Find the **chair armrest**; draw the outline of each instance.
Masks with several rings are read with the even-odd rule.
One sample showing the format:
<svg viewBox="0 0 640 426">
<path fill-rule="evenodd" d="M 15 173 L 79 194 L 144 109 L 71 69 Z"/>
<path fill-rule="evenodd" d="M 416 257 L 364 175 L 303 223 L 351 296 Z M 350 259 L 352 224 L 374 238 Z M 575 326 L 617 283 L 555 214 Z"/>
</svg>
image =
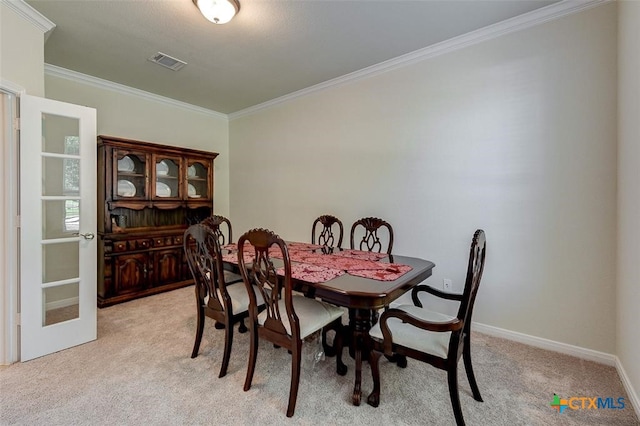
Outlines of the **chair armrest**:
<svg viewBox="0 0 640 426">
<path fill-rule="evenodd" d="M 384 312 L 380 318 L 379 323 L 384 339 L 383 343 L 384 349 L 384 353 L 387 355 L 392 355 L 393 351 L 392 350 L 393 340 L 391 331 L 387 324 L 388 318 L 397 318 L 408 324 L 424 330 L 435 332 L 453 332 L 461 330 L 464 326 L 464 322 L 458 318 L 454 318 L 448 321 L 442 322 L 434 322 L 423 320 L 412 315 L 403 310 L 395 308 L 393 308 Z"/>
<path fill-rule="evenodd" d="M 420 301 L 418 295 L 419 292 L 426 292 L 438 297 L 449 300 L 462 301 L 462 294 L 450 293 L 444 292 L 427 285 L 418 285 L 412 289 L 411 295 L 414 305 L 418 307 L 422 307 L 422 303 Z"/>
</svg>

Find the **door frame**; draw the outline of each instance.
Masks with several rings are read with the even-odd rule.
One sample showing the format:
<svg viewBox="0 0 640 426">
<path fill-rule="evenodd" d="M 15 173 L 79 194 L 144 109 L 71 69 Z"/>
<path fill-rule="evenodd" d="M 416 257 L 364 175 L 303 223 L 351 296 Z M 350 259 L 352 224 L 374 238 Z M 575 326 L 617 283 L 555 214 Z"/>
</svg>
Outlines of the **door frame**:
<svg viewBox="0 0 640 426">
<path fill-rule="evenodd" d="M 11 110 L 7 111 L 3 108 L 3 120 L 8 119 L 1 130 L 4 142 L 1 149 L 3 160 L 0 164 L 2 168 L 2 181 L 0 201 L 3 211 L 0 215 L 0 229 L 4 237 L 0 242 L 0 293 L 2 297 L 0 308 L 0 365 L 6 365 L 19 361 L 19 305 L 19 197 L 18 151 L 19 145 L 19 131 L 16 125 L 19 115 L 19 100 L 21 95 L 26 93 L 25 89 L 9 81 L 0 80 L 0 90 L 9 96 L 13 97 Z"/>
</svg>

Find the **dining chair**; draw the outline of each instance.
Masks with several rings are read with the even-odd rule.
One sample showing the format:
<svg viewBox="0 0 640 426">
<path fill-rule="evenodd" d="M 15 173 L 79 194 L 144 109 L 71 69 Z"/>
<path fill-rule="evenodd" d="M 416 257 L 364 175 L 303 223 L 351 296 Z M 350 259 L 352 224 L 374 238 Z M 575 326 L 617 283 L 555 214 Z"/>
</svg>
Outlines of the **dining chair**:
<svg viewBox="0 0 640 426">
<path fill-rule="evenodd" d="M 227 285 L 224 277 L 222 257 L 218 237 L 213 229 L 203 224 L 196 224 L 189 227 L 185 232 L 183 240 L 184 252 L 195 283 L 195 293 L 197 305 L 197 318 L 196 335 L 191 358 L 197 357 L 202 339 L 205 321 L 205 317 L 210 317 L 225 328 L 225 339 L 222 363 L 218 377 L 226 376 L 233 340 L 233 325 L 239 322 L 241 328 L 245 325 L 241 322 L 248 317 L 249 298 L 246 287 L 242 285 Z"/>
<path fill-rule="evenodd" d="M 322 251 L 327 254 L 331 253 L 336 249 L 341 249 L 343 238 L 344 230 L 342 222 L 336 217 L 332 215 L 322 215 L 315 219 L 312 225 L 312 230 L 311 243 L 316 245 L 316 233 L 317 235 L 317 243 L 323 246 Z M 331 346 L 327 343 L 327 334 L 326 330 L 323 330 L 322 339 L 323 348 L 326 354 L 331 356 L 335 355 L 335 345 Z"/>
<path fill-rule="evenodd" d="M 350 234 L 350 248 L 365 251 L 376 252 L 380 253 L 383 252 L 383 245 L 378 232 L 381 228 L 386 228 L 387 232 L 388 243 L 385 252 L 389 255 L 391 255 L 393 244 L 393 227 L 387 222 L 385 220 L 373 217 L 365 217 L 367 218 L 362 218 L 353 223 Z M 359 243 L 356 247 L 356 235 L 361 236 L 359 239 Z"/>
<path fill-rule="evenodd" d="M 340 249 L 342 244 L 343 236 L 343 224 L 337 217 L 330 215 L 321 215 L 313 221 L 311 243 L 316 245 L 316 232 L 317 234 L 317 244 L 321 245 L 330 250 L 334 249 Z"/>
<path fill-rule="evenodd" d="M 251 386 L 256 364 L 259 338 L 269 341 L 275 345 L 288 349 L 292 357 L 290 391 L 286 415 L 290 418 L 294 414 L 300 378 L 302 345 L 303 340 L 314 333 L 326 327 L 338 330 L 341 328 L 341 318 L 343 311 L 339 308 L 314 299 L 295 294 L 292 290 L 292 270 L 287 245 L 281 238 L 271 231 L 264 229 L 253 229 L 241 236 L 238 242 L 238 258 L 241 273 L 250 298 L 249 309 L 250 351 L 244 391 L 248 391 Z M 258 306 L 259 302 L 264 302 L 266 309 L 259 313 Z M 245 254 L 251 254 L 253 258 L 251 263 L 245 262 Z M 338 339 L 337 345 L 341 345 L 340 333 L 336 332 Z M 249 290 L 254 287 L 258 289 L 255 293 Z M 275 266 L 274 262 L 282 267 Z M 271 257 L 281 258 L 276 260 Z"/>
<path fill-rule="evenodd" d="M 370 405 L 377 407 L 380 401 L 380 382 L 379 361 L 381 353 L 388 355 L 398 353 L 429 364 L 447 372 L 449 394 L 457 426 L 465 424 L 460 403 L 457 378 L 459 359 L 463 357 L 466 373 L 474 399 L 483 402 L 473 371 L 470 350 L 470 333 L 472 312 L 484 267 L 486 251 L 486 238 L 483 230 L 477 230 L 472 239 L 464 289 L 462 294 L 447 293 L 425 285 L 416 286 L 412 290 L 413 305 L 408 304 L 387 310 L 382 314 L 378 323 L 369 331 L 372 347 L 370 358 L 373 380 L 373 390 L 367 399 Z M 440 298 L 459 302 L 459 308 L 456 316 L 447 315 L 424 308 L 419 298 L 420 292 L 425 292 Z"/>
<path fill-rule="evenodd" d="M 392 225 L 383 219 L 372 217 L 365 217 L 354 222 L 351 228 L 350 235 L 350 248 L 365 251 L 383 253 L 383 241 L 387 239 L 386 252 L 393 263 L 392 252 L 394 238 Z M 387 359 L 395 362 L 402 368 L 406 367 L 406 358 L 401 356 L 393 355 L 394 356 L 387 355 Z M 386 228 L 386 235 L 378 235 L 378 230 Z M 376 323 L 378 316 L 378 311 L 373 314 L 373 322 Z M 385 305 L 384 310 L 388 309 L 388 305 Z M 360 241 L 356 247 L 356 240 Z M 350 330 L 347 334 L 354 334 Z"/>
<path fill-rule="evenodd" d="M 221 248 L 227 244 L 233 243 L 233 235 L 231 221 L 227 218 L 220 215 L 213 215 L 203 220 L 201 223 L 211 228 L 218 239 L 219 245 Z M 230 284 L 242 282 L 242 278 L 239 274 L 235 274 L 230 271 L 224 271 L 226 284 Z M 225 233 L 225 227 L 226 229 L 226 236 Z"/>
</svg>

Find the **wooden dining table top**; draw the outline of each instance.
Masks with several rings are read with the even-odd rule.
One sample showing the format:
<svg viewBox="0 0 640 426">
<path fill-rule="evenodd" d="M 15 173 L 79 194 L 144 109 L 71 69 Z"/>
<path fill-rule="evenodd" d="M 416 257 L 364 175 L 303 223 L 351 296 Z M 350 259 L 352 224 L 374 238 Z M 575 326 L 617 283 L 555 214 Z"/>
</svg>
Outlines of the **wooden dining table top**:
<svg viewBox="0 0 640 426">
<path fill-rule="evenodd" d="M 420 258 L 396 255 L 386 256 L 377 261 L 381 263 L 392 263 L 396 265 L 409 265 L 411 269 L 393 281 L 386 281 L 362 277 L 346 273 L 321 283 L 308 281 L 298 277 L 292 277 L 292 282 L 295 289 L 311 297 L 316 297 L 339 306 L 350 308 L 375 310 L 386 306 L 406 292 L 432 275 L 432 271 L 435 266 L 433 262 Z M 225 262 L 226 267 L 234 272 L 239 272 L 237 263 Z M 283 262 L 279 259 L 272 258 L 275 268 L 280 267 Z M 326 266 L 330 267 L 333 265 L 329 262 Z M 324 266 L 318 262 L 314 265 Z M 292 266 L 297 262 L 292 261 Z M 330 255 L 326 258 L 329 261 Z"/>
<path fill-rule="evenodd" d="M 386 306 L 416 285 L 431 276 L 435 264 L 430 261 L 413 257 L 392 255 L 392 260 L 394 264 L 410 265 L 412 269 L 395 280 L 391 281 L 384 281 L 356 276 L 347 273 L 322 283 L 310 283 L 297 279 L 293 280 L 295 285 L 302 288 L 303 292 L 340 306 L 351 308 L 375 310 Z M 387 256 L 379 261 L 385 263 L 392 261 Z"/>
</svg>

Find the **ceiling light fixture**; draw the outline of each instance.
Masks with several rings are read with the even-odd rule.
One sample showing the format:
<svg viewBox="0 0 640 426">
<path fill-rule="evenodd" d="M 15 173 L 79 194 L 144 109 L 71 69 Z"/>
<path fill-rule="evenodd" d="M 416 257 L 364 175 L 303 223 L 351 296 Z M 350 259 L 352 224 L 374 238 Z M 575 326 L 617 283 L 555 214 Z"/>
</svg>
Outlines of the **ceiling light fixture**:
<svg viewBox="0 0 640 426">
<path fill-rule="evenodd" d="M 236 0 L 193 0 L 193 3 L 197 6 L 204 17 L 208 20 L 216 24 L 224 24 L 230 21 L 240 9 L 240 3 Z"/>
</svg>

